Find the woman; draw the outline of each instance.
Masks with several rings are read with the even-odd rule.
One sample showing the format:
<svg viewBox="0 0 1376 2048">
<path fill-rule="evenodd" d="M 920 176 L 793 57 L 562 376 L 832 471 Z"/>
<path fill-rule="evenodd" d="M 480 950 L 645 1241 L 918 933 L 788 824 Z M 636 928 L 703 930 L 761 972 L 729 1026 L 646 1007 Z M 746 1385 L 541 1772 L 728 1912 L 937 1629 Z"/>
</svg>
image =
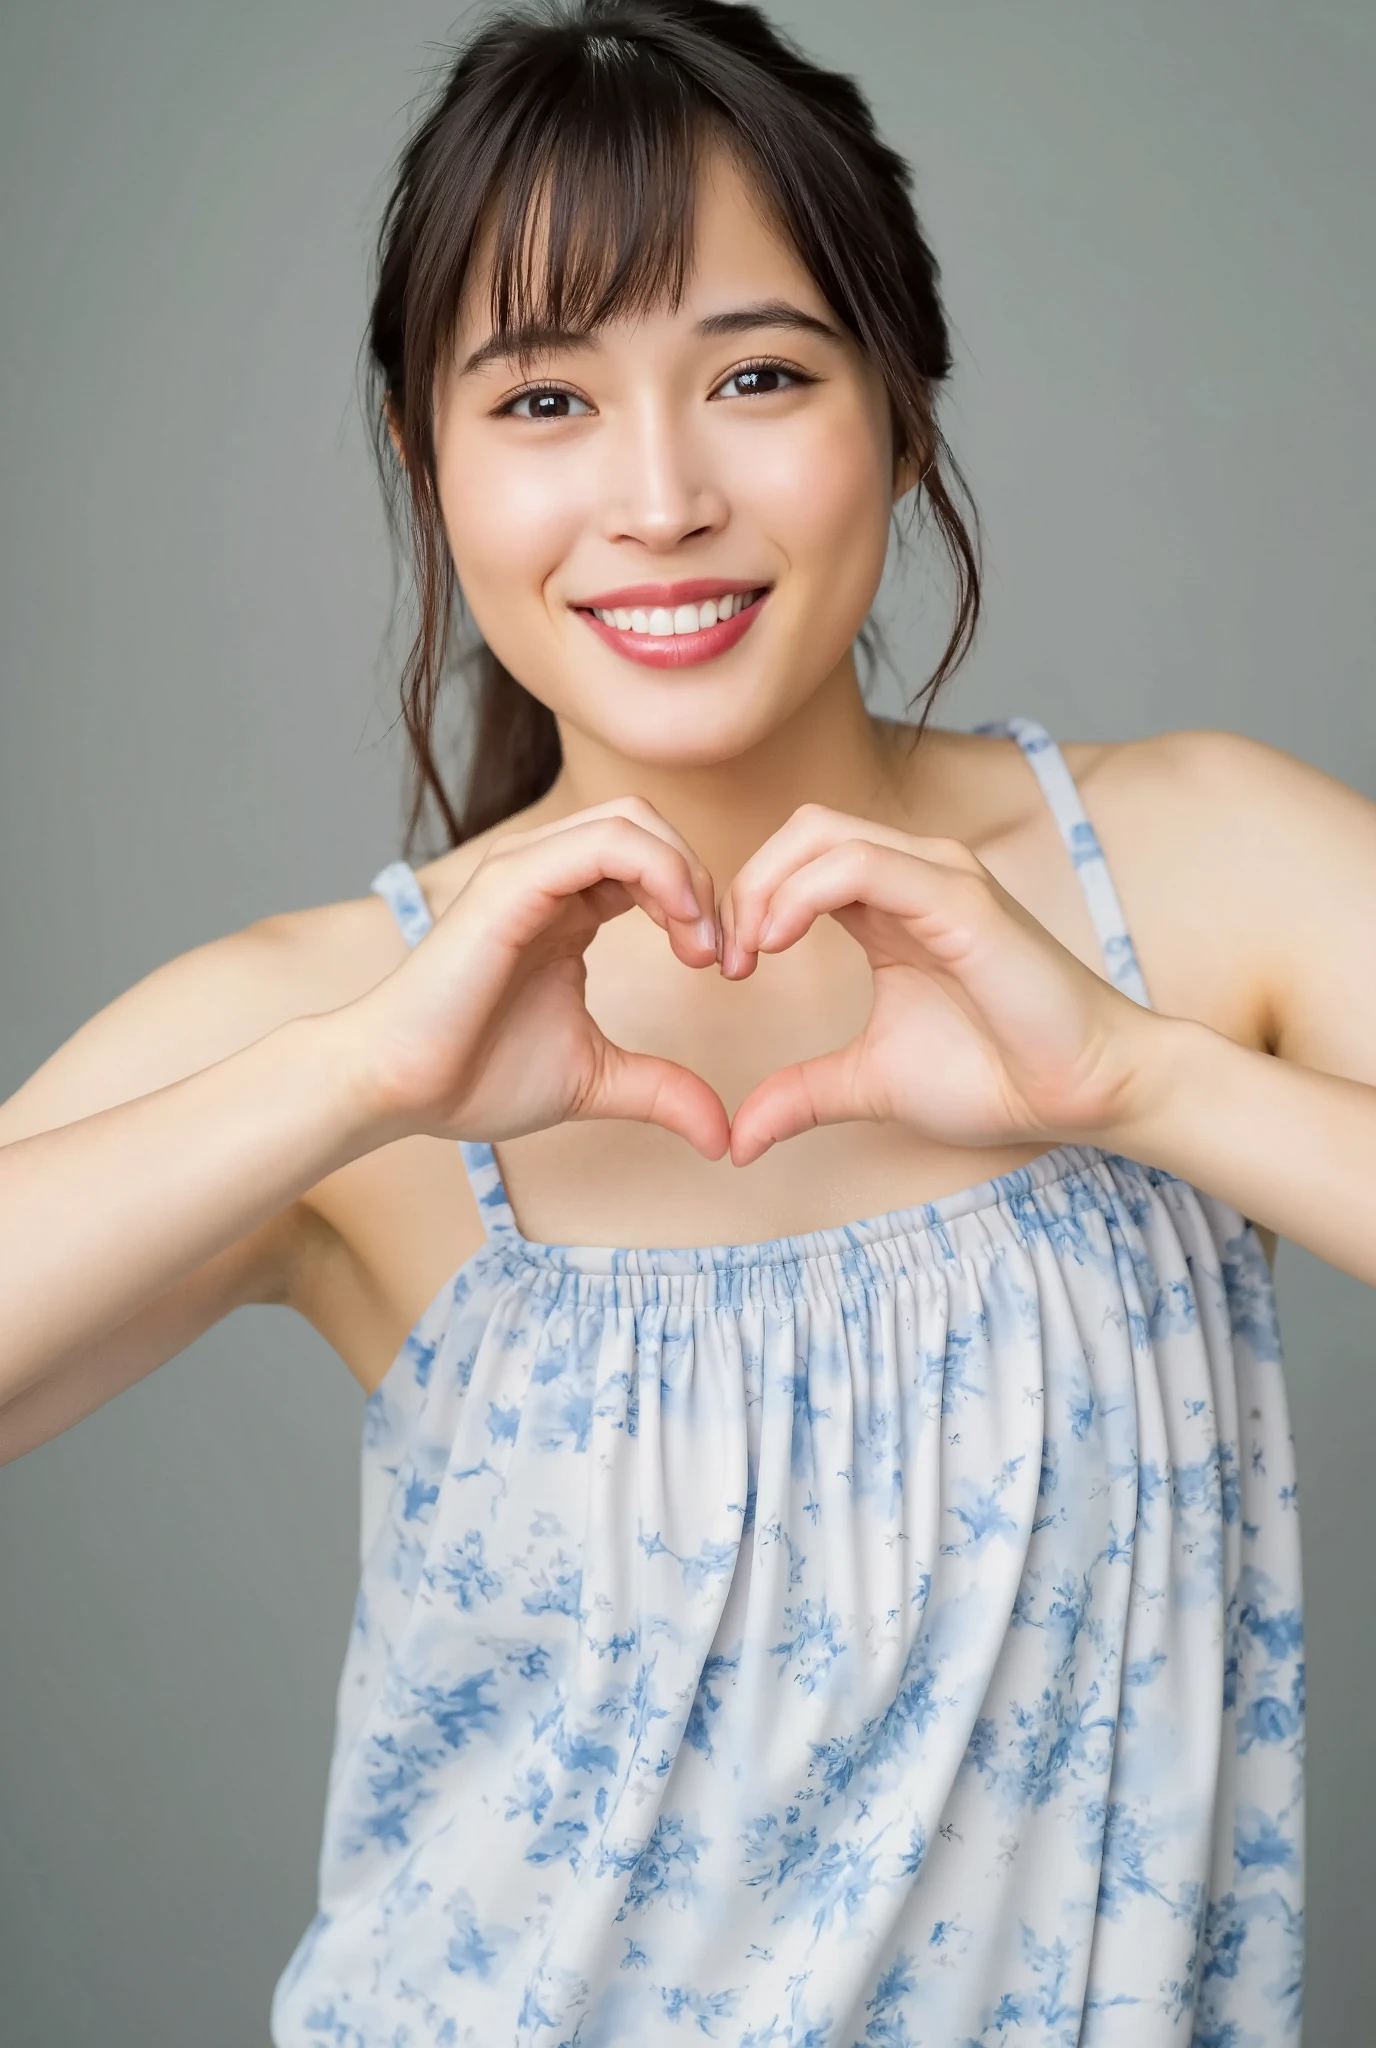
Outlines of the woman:
<svg viewBox="0 0 1376 2048">
<path fill-rule="evenodd" d="M 287 2043 L 656 2043 L 1281 2042 L 1299 2028 L 1303 1693 L 1297 1508 L 1266 1242 L 1278 1232 L 1375 1281 L 1376 995 L 1368 960 L 1376 807 L 1295 759 L 1221 732 L 1061 749 L 1027 716 L 966 733 L 926 722 L 978 619 L 978 561 L 933 403 L 951 363 L 935 262 L 859 94 L 783 45 L 753 9 L 699 0 L 595 0 L 556 14 L 501 16 L 466 47 L 407 149 L 383 226 L 371 337 L 381 452 L 410 519 L 421 618 L 404 685 L 417 771 L 412 827 L 433 799 L 452 847 L 425 866 L 389 863 L 366 896 L 259 924 L 162 967 L 64 1045 L 2 1111 L 4 1453 L 13 1457 L 78 1421 L 244 1301 L 286 1301 L 328 1336 L 367 1391 L 361 1588 L 341 1688 L 316 1913 L 275 1993 L 272 2038 Z M 956 622 L 913 727 L 869 716 L 854 663 L 896 510 L 929 507 L 956 573 Z M 465 792 L 450 796 L 429 737 L 459 592 L 480 637 L 481 692 Z"/>
</svg>

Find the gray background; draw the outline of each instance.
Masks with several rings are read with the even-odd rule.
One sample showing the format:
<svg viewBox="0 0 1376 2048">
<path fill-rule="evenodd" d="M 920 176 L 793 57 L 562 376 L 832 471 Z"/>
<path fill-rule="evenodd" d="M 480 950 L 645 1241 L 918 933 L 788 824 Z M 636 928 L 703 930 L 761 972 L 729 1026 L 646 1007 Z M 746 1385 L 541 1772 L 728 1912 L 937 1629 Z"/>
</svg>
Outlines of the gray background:
<svg viewBox="0 0 1376 2048">
<path fill-rule="evenodd" d="M 369 237 L 410 104 L 456 16 L 423 0 L 7 1 L 0 27 L 0 1096 L 96 1008 L 164 958 L 270 910 L 357 893 L 398 846 L 400 809 L 387 553 L 353 392 Z M 1070 739 L 1219 725 L 1265 738 L 1375 794 L 1371 194 L 1376 187 L 1376 10 L 1267 0 L 999 0 L 814 0 L 778 11 L 816 54 L 860 73 L 890 134 L 917 164 L 919 202 L 941 259 L 960 360 L 947 427 L 989 525 L 988 611 L 976 655 L 943 702 L 943 724 L 1027 710 Z M 0 2033 L 17 2048 L 236 2048 L 264 2042 L 270 1986 L 309 1917 L 334 1694 L 354 1589 L 359 1390 L 319 1339 L 288 1316 L 250 1310 L 0 1480 Z M 1278 1268 L 1304 1511 L 1311 1694 L 1309 2042 L 1358 2042 L 1376 1996 L 1372 1935 L 1373 1444 L 1376 1294 L 1286 1245 Z M 940 593 L 917 573 L 895 591 L 892 641 L 911 687 L 937 649 Z"/>
</svg>

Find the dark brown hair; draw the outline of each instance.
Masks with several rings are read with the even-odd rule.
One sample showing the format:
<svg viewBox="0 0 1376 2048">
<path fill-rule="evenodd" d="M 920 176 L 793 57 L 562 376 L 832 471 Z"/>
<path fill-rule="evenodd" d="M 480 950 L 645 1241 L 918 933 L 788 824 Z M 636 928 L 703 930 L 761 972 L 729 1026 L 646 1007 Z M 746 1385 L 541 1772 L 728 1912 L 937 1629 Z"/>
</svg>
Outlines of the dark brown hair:
<svg viewBox="0 0 1376 2048">
<path fill-rule="evenodd" d="M 402 153 L 381 224 L 368 341 L 368 410 L 395 537 L 410 539 L 419 623 L 402 675 L 402 708 L 413 760 L 406 844 L 410 852 L 429 799 L 455 845 L 538 799 L 555 780 L 561 760 L 556 718 L 480 644 L 464 653 L 457 644 L 457 583 L 438 504 L 432 410 L 435 373 L 451 346 L 465 279 L 480 231 L 494 227 L 491 317 L 499 334 L 541 324 L 581 330 L 661 302 L 677 305 L 691 257 L 695 169 L 705 143 L 730 149 L 775 213 L 830 307 L 878 368 L 890 397 L 896 455 L 916 464 L 912 511 L 928 504 L 955 574 L 955 619 L 948 644 L 922 691 L 921 729 L 938 688 L 969 650 L 980 608 L 979 514 L 935 418 L 935 392 L 952 367 L 937 264 L 913 208 L 907 164 L 878 137 L 867 102 L 852 80 L 814 65 L 771 27 L 757 7 L 714 0 L 560 0 L 494 14 L 459 50 Z M 476 685 L 463 793 L 451 797 L 435 757 L 435 720 L 446 670 L 466 666 Z M 947 470 L 973 513 L 973 536 L 955 510 Z M 544 221 L 538 264 L 530 226 L 538 210 Z"/>
</svg>

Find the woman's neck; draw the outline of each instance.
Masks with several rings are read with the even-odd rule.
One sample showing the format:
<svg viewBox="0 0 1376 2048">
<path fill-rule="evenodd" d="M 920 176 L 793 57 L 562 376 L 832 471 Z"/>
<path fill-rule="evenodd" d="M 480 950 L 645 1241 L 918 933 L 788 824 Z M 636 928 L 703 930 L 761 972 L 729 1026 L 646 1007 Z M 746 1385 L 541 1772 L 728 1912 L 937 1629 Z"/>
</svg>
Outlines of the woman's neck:
<svg viewBox="0 0 1376 2048">
<path fill-rule="evenodd" d="M 690 844 L 722 890 L 746 859 L 806 801 L 853 815 L 901 824 L 905 815 L 906 730 L 870 716 L 863 703 L 851 657 L 789 720 L 754 747 L 731 759 L 702 767 L 665 767 L 629 759 L 595 738 L 561 724 L 564 766 L 538 810 L 548 821 L 631 793 L 647 799 Z"/>
</svg>

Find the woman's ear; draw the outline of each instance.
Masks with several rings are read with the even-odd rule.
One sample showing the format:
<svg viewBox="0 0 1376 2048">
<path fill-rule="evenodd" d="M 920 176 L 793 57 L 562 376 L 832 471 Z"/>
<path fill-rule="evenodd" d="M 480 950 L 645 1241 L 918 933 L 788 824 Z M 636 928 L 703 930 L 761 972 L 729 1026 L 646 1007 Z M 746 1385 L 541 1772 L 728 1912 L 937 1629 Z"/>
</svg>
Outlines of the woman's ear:
<svg viewBox="0 0 1376 2048">
<path fill-rule="evenodd" d="M 919 483 L 926 470 L 927 465 L 920 451 L 908 449 L 896 456 L 894 470 L 893 500 L 895 504 Z"/>
<path fill-rule="evenodd" d="M 404 471 L 406 466 L 405 451 L 398 415 L 389 391 L 384 400 L 384 411 L 387 427 L 399 462 Z"/>
</svg>

